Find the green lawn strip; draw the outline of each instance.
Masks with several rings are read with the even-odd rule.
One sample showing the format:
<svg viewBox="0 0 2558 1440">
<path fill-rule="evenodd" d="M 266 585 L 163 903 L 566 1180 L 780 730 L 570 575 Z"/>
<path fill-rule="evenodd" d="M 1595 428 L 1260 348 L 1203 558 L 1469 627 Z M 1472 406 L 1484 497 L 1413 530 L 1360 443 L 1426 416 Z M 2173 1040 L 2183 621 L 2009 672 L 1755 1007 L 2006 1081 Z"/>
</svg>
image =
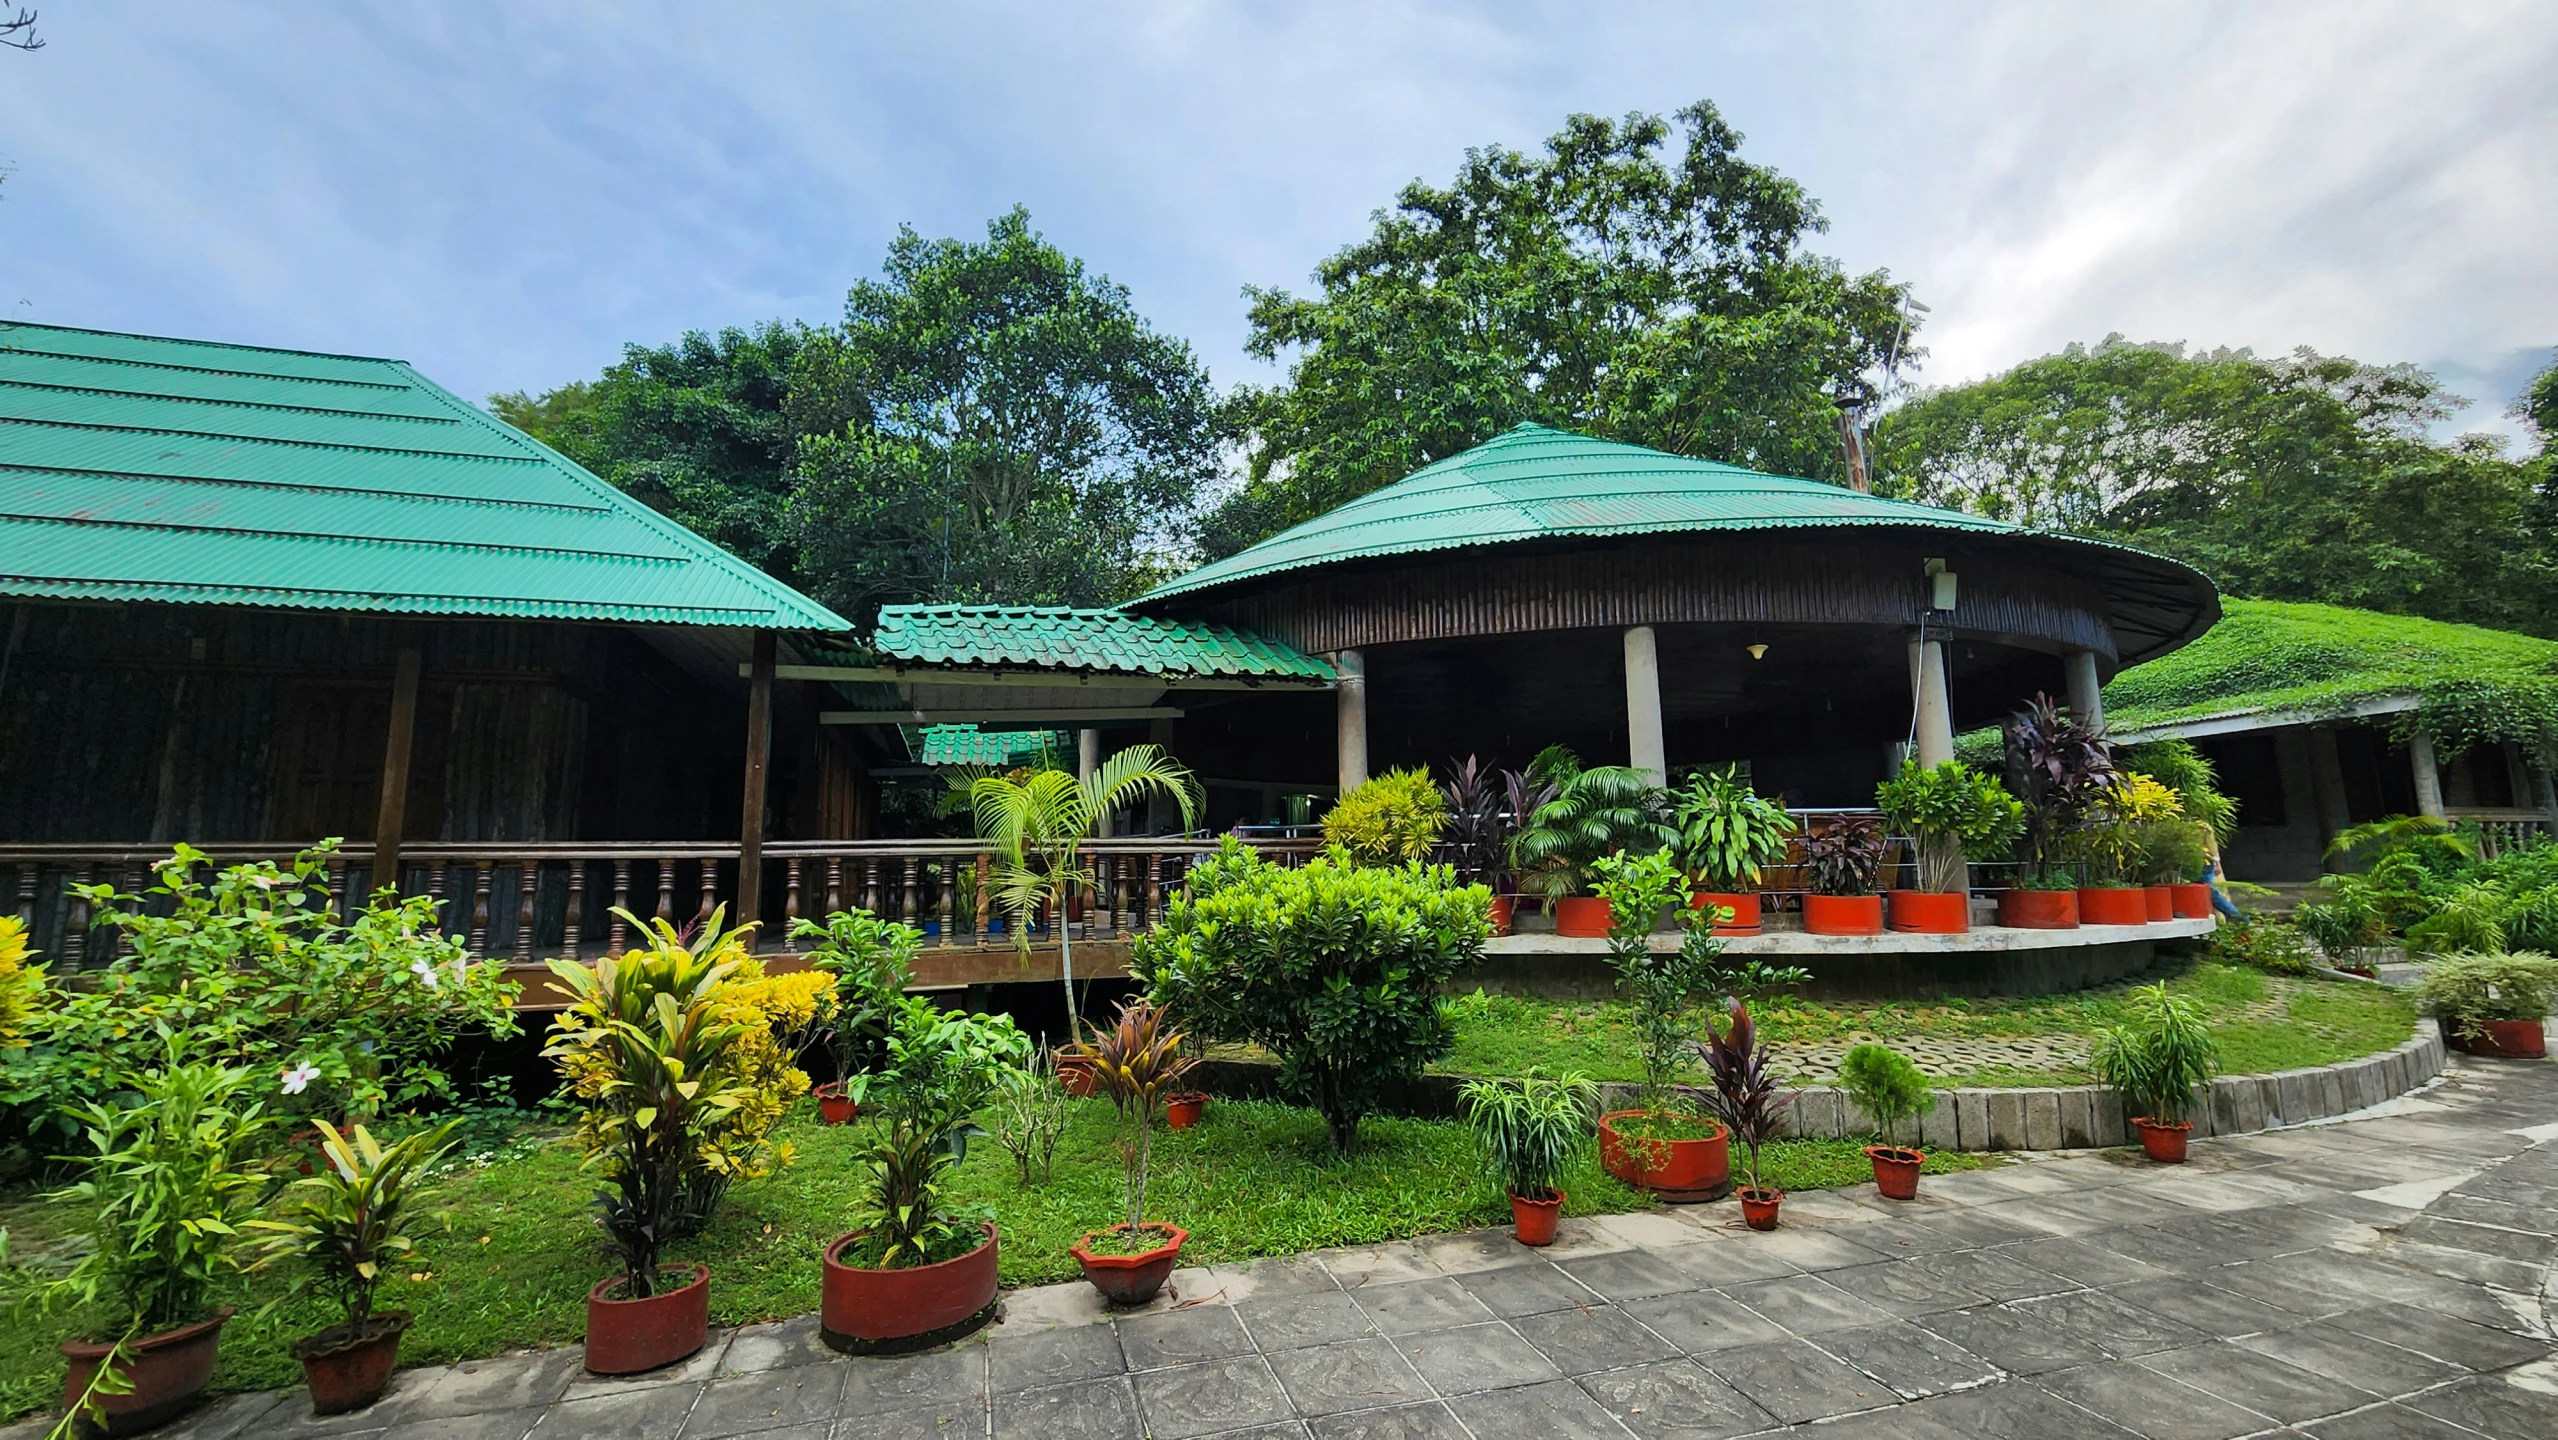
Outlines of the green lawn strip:
<svg viewBox="0 0 2558 1440">
<path fill-rule="evenodd" d="M 1146 1213 L 1189 1229 L 1184 1264 L 1268 1256 L 1508 1223 L 1508 1205 L 1483 1176 L 1468 1133 L 1454 1122 L 1370 1117 L 1357 1154 L 1335 1160 L 1315 1112 L 1282 1105 L 1217 1099 L 1194 1130 L 1158 1133 Z M 378 1304 L 418 1314 L 401 1347 L 404 1365 L 443 1363 L 581 1339 L 586 1291 L 613 1268 L 590 1208 L 595 1178 L 553 1131 L 527 1129 L 492 1154 L 439 1177 L 415 1258 L 385 1284 Z M 820 1126 L 806 1104 L 783 1128 L 797 1162 L 765 1179 L 738 1183 L 708 1233 L 669 1248 L 669 1260 L 710 1263 L 714 1323 L 732 1325 L 808 1313 L 818 1302 L 821 1248 L 846 1229 L 859 1184 L 856 1155 L 870 1128 Z M 1010 1287 L 1074 1279 L 1081 1273 L 1066 1248 L 1081 1235 L 1122 1219 L 1121 1171 L 1105 1102 L 1079 1102 L 1049 1183 L 1019 1187 L 1009 1156 L 987 1140 L 973 1143 L 955 1184 L 961 1207 L 985 1210 L 1002 1232 L 1002 1282 Z M 221 1298 L 241 1309 L 224 1334 L 215 1390 L 279 1389 L 300 1382 L 286 1346 L 335 1318 L 307 1301 L 257 1312 L 288 1287 L 284 1275 L 236 1277 Z M 63 1370 L 54 1345 L 82 1327 L 80 1316 L 0 1308 L 0 1416 L 51 1405 Z M 1770 1183 L 1797 1192 L 1871 1181 L 1858 1143 L 1791 1140 L 1766 1147 L 1762 1162 Z M 41 1270 L 52 1257 L 45 1244 L 77 1229 L 78 1216 L 22 1190 L 0 1205 L 14 1261 Z M 1573 1216 L 1646 1209 L 1651 1202 L 1585 1159 L 1564 1181 Z M 1930 1156 L 1930 1172 L 1978 1166 L 1982 1156 Z"/>
</svg>

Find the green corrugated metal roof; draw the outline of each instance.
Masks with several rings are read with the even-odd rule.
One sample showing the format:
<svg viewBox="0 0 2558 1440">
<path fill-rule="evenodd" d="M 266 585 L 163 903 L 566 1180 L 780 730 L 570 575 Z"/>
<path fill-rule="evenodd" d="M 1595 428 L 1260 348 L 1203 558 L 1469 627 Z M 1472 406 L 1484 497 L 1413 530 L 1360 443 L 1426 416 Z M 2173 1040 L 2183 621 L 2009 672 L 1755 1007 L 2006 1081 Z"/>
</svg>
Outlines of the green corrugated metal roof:
<svg viewBox="0 0 2558 1440">
<path fill-rule="evenodd" d="M 1108 609 L 950 605 L 883 606 L 871 646 L 882 658 L 899 661 L 954 666 L 1093 670 L 1148 674 L 1331 681 L 1331 667 L 1286 645 L 1223 625 L 1200 621 L 1156 619 Z"/>
<path fill-rule="evenodd" d="M 974 764 L 1003 768 L 1036 763 L 1062 755 L 1067 742 L 1063 732 L 1044 730 L 1018 731 L 983 731 L 974 723 L 911 727 L 908 732 L 914 741 L 912 751 L 919 763 L 932 766 Z"/>
<path fill-rule="evenodd" d="M 398 362 L 33 325 L 0 325 L 0 595 L 828 631 L 851 629 L 840 617 L 657 513 Z"/>
</svg>

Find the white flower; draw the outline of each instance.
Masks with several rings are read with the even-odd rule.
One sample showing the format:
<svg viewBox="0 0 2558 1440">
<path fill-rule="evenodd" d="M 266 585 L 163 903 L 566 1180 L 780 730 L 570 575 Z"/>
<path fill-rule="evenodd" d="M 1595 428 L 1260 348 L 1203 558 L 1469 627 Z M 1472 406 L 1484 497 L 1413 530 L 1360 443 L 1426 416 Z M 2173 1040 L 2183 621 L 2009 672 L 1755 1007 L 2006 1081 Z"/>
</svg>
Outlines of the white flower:
<svg viewBox="0 0 2558 1440">
<path fill-rule="evenodd" d="M 305 1062 L 282 1072 L 282 1090 L 285 1095 L 297 1095 L 303 1092 L 311 1081 L 319 1077 L 321 1073 L 317 1067 Z"/>
<path fill-rule="evenodd" d="M 431 962 L 423 956 L 413 961 L 411 969 L 429 989 L 439 988 L 440 979 Z"/>
</svg>

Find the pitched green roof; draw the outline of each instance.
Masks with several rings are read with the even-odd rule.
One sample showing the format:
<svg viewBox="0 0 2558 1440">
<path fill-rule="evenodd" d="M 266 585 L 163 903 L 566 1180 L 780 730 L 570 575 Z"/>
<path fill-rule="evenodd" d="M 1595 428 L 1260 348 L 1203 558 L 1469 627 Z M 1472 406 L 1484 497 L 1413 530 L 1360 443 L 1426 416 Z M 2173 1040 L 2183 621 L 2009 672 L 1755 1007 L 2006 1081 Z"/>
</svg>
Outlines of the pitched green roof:
<svg viewBox="0 0 2558 1440">
<path fill-rule="evenodd" d="M 986 731 L 971 723 L 906 727 L 911 752 L 919 763 L 930 766 L 974 764 L 1002 768 L 1053 761 L 1067 753 L 1069 742 L 1064 732 L 1052 730 Z"/>
<path fill-rule="evenodd" d="M 29 325 L 0 326 L 0 596 L 844 631 L 849 623 L 431 382 L 403 362 Z"/>
<path fill-rule="evenodd" d="M 884 658 L 915 663 L 989 668 L 1078 669 L 1154 675 L 1190 675 L 1292 681 L 1331 681 L 1331 667 L 1287 645 L 1216 623 L 1143 617 L 1111 609 L 947 605 L 883 606 L 871 648 Z"/>
</svg>

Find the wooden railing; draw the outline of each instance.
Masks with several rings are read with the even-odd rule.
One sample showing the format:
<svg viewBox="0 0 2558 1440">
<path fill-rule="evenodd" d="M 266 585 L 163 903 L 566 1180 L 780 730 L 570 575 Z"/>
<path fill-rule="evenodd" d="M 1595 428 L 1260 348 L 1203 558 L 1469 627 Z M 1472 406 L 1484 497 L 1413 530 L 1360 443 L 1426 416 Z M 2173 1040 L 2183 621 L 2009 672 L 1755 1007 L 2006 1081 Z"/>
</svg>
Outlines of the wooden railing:
<svg viewBox="0 0 2558 1440">
<path fill-rule="evenodd" d="M 738 847 L 735 842 L 526 843 L 426 842 L 401 847 L 401 894 L 435 896 L 443 930 L 481 954 L 526 963 L 553 956 L 619 954 L 633 939 L 624 911 L 645 924 L 661 917 L 680 928 L 697 923 L 722 904 L 736 915 Z M 973 838 L 936 840 L 767 842 L 761 864 L 759 950 L 787 949 L 793 922 L 856 906 L 922 928 L 937 948 L 1010 942 L 1010 918 L 994 903 L 993 854 Z M 154 882 L 150 868 L 171 852 L 163 845 L 0 844 L 0 904 L 27 924 L 35 946 L 64 971 L 105 964 L 122 944 L 121 931 L 99 925 L 72 885 L 109 884 L 126 893 L 143 893 Z M 1097 840 L 1084 847 L 1084 865 L 1094 878 L 1069 904 L 1074 938 L 1123 938 L 1152 924 L 1193 861 L 1216 848 L 1221 836 L 1194 835 Z M 331 907 L 375 889 L 369 844 L 347 844 L 326 860 Z M 215 865 L 292 857 L 295 846 L 227 842 L 198 846 Z M 1300 838 L 1248 838 L 1246 843 L 1284 863 L 1301 863 L 1320 843 Z M 1041 916 L 1032 938 L 1047 939 L 1048 920 Z"/>
<path fill-rule="evenodd" d="M 2445 817 L 2458 826 L 2477 826 L 2479 851 L 2481 859 L 2493 859 L 2503 853 L 2549 842 L 2558 832 L 2548 812 L 2534 809 L 2454 807 L 2447 810 Z"/>
</svg>

